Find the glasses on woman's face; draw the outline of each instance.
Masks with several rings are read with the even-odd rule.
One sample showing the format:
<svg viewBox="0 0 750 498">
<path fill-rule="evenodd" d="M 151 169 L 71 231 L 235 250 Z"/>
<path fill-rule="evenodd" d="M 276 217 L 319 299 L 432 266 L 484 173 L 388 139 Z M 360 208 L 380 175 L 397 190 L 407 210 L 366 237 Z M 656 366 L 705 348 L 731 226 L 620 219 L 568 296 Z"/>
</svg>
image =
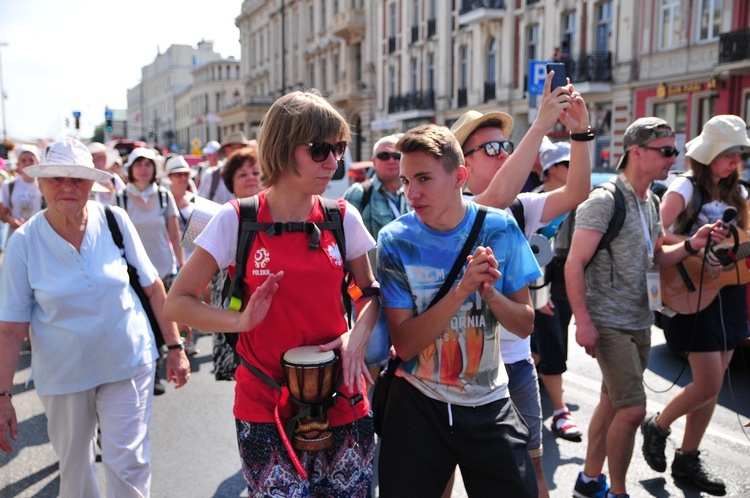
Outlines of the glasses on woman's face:
<svg viewBox="0 0 750 498">
<path fill-rule="evenodd" d="M 379 152 L 375 157 L 380 160 L 385 161 L 391 159 L 400 160 L 401 156 L 401 152 L 392 152 L 382 151 L 384 152 Z"/>
<path fill-rule="evenodd" d="M 492 157 L 499 156 L 501 149 L 506 151 L 508 155 L 512 154 L 514 150 L 514 144 L 509 141 L 492 141 L 480 145 L 464 153 L 465 158 L 466 157 L 483 148 L 487 156 Z"/>
<path fill-rule="evenodd" d="M 675 148 L 667 146 L 661 147 L 653 147 L 645 145 L 640 145 L 641 148 L 660 152 L 665 158 L 676 157 L 679 155 L 679 150 Z"/>
<path fill-rule="evenodd" d="M 311 158 L 316 162 L 323 162 L 328 158 L 329 154 L 333 153 L 334 159 L 337 161 L 342 159 L 347 146 L 346 141 L 341 141 L 334 144 L 331 144 L 327 142 L 318 142 L 305 144 L 310 147 Z"/>
</svg>

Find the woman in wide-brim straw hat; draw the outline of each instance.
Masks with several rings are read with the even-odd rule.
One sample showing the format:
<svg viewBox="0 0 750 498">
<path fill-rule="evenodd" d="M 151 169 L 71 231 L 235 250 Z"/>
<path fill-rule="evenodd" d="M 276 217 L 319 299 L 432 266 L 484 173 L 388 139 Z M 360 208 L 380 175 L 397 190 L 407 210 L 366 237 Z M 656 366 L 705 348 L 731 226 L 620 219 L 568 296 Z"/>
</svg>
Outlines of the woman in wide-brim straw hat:
<svg viewBox="0 0 750 498">
<path fill-rule="evenodd" d="M 344 153 L 350 134 L 348 122 L 318 93 L 297 91 L 287 94 L 273 104 L 260 125 L 259 158 L 263 184 L 269 188 L 258 194 L 257 221 L 286 228 L 276 235 L 258 230 L 249 249 L 243 288 L 242 311 L 212 307 L 201 302 L 198 298 L 216 270 L 236 263 L 239 220 L 236 201 L 224 205 L 196 240 L 196 249 L 170 291 L 166 307 L 167 316 L 179 317 L 200 330 L 240 332 L 237 347 L 243 363 L 237 368 L 234 411 L 243 470 L 251 497 L 293 492 L 300 496 L 370 496 L 374 443 L 373 426 L 367 399 L 366 381 L 371 380 L 363 358 L 366 346 L 380 309 L 367 253 L 375 244 L 356 209 L 341 199 L 333 208 L 343 212 L 346 251 L 341 251 L 331 227 L 322 226 L 319 231 L 298 231 L 325 222 L 322 196 Z M 330 430 L 318 430 L 319 437 L 330 437 L 331 447 L 314 451 L 296 451 L 285 444 L 286 432 L 277 430 L 275 412 L 285 423 L 292 417 L 291 404 L 251 369 L 262 372 L 279 385 L 285 382 L 280 358 L 290 349 L 310 345 L 316 352 L 339 350 L 342 382 L 335 403 L 326 412 Z M 341 287 L 344 263 L 343 253 L 363 294 L 356 302 L 356 321 L 349 331 L 344 315 Z"/>
<path fill-rule="evenodd" d="M 672 466 L 672 474 L 686 479 L 701 490 L 713 494 L 725 494 L 725 486 L 721 479 L 710 474 L 699 457 L 699 445 L 711 419 L 723 381 L 724 374 L 736 348 L 747 334 L 747 306 L 745 285 L 727 285 L 720 290 L 718 296 L 701 312 L 689 314 L 679 314 L 670 319 L 666 329 L 671 344 L 678 350 L 687 352 L 693 380 L 672 398 L 661 413 L 646 419 L 641 427 L 644 434 L 643 452 L 649 465 L 659 472 L 666 469 L 665 444 L 671 423 L 686 414 L 686 424 L 681 446 L 676 451 Z M 750 144 L 746 124 L 740 117 L 732 115 L 719 115 L 710 119 L 704 126 L 702 133 L 686 144 L 686 155 L 692 178 L 678 177 L 669 187 L 663 198 L 661 209 L 663 225 L 667 231 L 667 243 L 673 244 L 690 236 L 704 224 L 721 220 L 727 207 L 736 209 L 736 217 L 730 222 L 744 233 L 748 228 L 748 192 L 740 182 L 743 162 L 750 153 Z M 697 214 L 693 212 L 693 197 L 700 194 L 702 202 Z M 662 154 L 662 150 L 654 150 L 649 153 Z"/>
<path fill-rule="evenodd" d="M 5 266 L 0 274 L 0 364 L 11 368 L 0 368 L 0 450 L 12 452 L 10 439 L 17 440 L 19 426 L 12 400 L 14 369 L 23 339 L 28 335 L 33 348 L 32 363 L 35 386 L 48 420 L 48 436 L 60 461 L 60 496 L 99 496 L 94 448 L 98 426 L 101 430 L 101 448 L 109 496 L 150 496 L 150 425 L 156 347 L 143 306 L 130 285 L 127 263 L 133 264 L 168 344 L 179 344 L 178 328 L 164 317 L 165 289 L 126 214 L 118 208 L 110 208 L 123 237 L 127 264 L 113 239 L 103 204 L 88 200 L 93 182 L 110 180 L 110 174 L 96 169 L 84 144 L 68 137 L 45 148 L 39 165 L 27 167 L 27 175 L 37 178 L 48 207 L 24 223 L 9 240 Z M 189 362 L 180 348 L 170 352 L 167 367 L 168 379 L 180 388 L 189 377 Z"/>
</svg>

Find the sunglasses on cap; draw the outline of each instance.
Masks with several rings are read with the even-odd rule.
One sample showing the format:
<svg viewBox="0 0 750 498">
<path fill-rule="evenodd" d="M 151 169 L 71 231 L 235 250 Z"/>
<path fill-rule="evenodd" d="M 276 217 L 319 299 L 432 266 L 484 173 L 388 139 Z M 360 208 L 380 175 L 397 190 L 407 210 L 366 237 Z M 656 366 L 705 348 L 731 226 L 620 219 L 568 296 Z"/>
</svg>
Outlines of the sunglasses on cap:
<svg viewBox="0 0 750 498">
<path fill-rule="evenodd" d="M 499 156 L 501 149 L 506 151 L 508 155 L 512 154 L 514 150 L 514 144 L 509 141 L 491 141 L 478 146 L 464 153 L 465 157 L 483 148 L 487 156 L 492 157 Z"/>
<path fill-rule="evenodd" d="M 645 145 L 640 145 L 641 148 L 660 152 L 665 158 L 676 157 L 679 155 L 679 150 L 675 148 L 667 146 L 661 147 L 653 147 Z"/>
<path fill-rule="evenodd" d="M 347 146 L 347 142 L 341 141 L 334 144 L 323 142 L 307 143 L 306 145 L 310 147 L 311 158 L 316 162 L 323 162 L 328 158 L 329 154 L 333 153 L 334 159 L 337 161 L 342 159 Z"/>
<path fill-rule="evenodd" d="M 391 159 L 400 160 L 401 156 L 401 152 L 388 152 L 384 151 L 376 154 L 377 159 L 385 161 Z"/>
</svg>

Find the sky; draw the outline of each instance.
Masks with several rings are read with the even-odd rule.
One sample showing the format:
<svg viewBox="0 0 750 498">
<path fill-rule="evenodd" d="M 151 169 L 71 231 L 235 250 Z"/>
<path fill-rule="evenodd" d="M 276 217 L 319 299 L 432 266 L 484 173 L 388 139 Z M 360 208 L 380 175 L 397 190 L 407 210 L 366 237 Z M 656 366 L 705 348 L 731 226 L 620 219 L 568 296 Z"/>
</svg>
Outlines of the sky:
<svg viewBox="0 0 750 498">
<path fill-rule="evenodd" d="M 3 118 L 8 139 L 17 142 L 35 140 L 39 138 L 57 139 L 67 135 L 88 139 L 97 125 L 103 124 L 105 108 L 125 110 L 127 106 L 127 90 L 140 82 L 141 68 L 153 62 L 160 49 L 162 53 L 173 44 L 197 45 L 202 39 L 214 41 L 214 50 L 226 58 L 230 56 L 240 59 L 239 29 L 233 23 L 241 11 L 242 0 L 212 0 L 205 2 L 185 0 L 0 0 L 0 72 L 5 96 Z M 81 112 L 81 128 L 78 136 L 73 126 L 73 111 Z M 65 118 L 69 118 L 70 128 L 65 128 Z"/>
</svg>

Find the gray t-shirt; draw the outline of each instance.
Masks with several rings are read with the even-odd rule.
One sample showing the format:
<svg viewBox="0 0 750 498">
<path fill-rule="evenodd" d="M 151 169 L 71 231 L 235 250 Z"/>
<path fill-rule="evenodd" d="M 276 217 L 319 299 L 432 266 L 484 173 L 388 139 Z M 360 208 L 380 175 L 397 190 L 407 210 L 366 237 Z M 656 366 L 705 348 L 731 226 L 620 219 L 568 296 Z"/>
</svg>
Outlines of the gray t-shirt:
<svg viewBox="0 0 750 498">
<path fill-rule="evenodd" d="M 650 229 L 651 239 L 655 245 L 658 238 L 663 236 L 662 224 L 650 191 L 647 199 L 638 199 L 632 189 L 617 178 L 615 184 L 623 192 L 626 203 L 626 217 L 618 236 L 610 243 L 612 259 L 606 249 L 595 253 L 586 271 L 586 288 L 587 308 L 594 325 L 631 330 L 647 329 L 653 324 L 653 313 L 649 308 L 647 292 L 646 273 L 650 266 L 643 227 L 637 203 L 644 215 Z M 587 199 L 577 209 L 575 227 L 599 231 L 605 233 L 614 211 L 614 196 L 604 189 L 594 189 Z"/>
</svg>

